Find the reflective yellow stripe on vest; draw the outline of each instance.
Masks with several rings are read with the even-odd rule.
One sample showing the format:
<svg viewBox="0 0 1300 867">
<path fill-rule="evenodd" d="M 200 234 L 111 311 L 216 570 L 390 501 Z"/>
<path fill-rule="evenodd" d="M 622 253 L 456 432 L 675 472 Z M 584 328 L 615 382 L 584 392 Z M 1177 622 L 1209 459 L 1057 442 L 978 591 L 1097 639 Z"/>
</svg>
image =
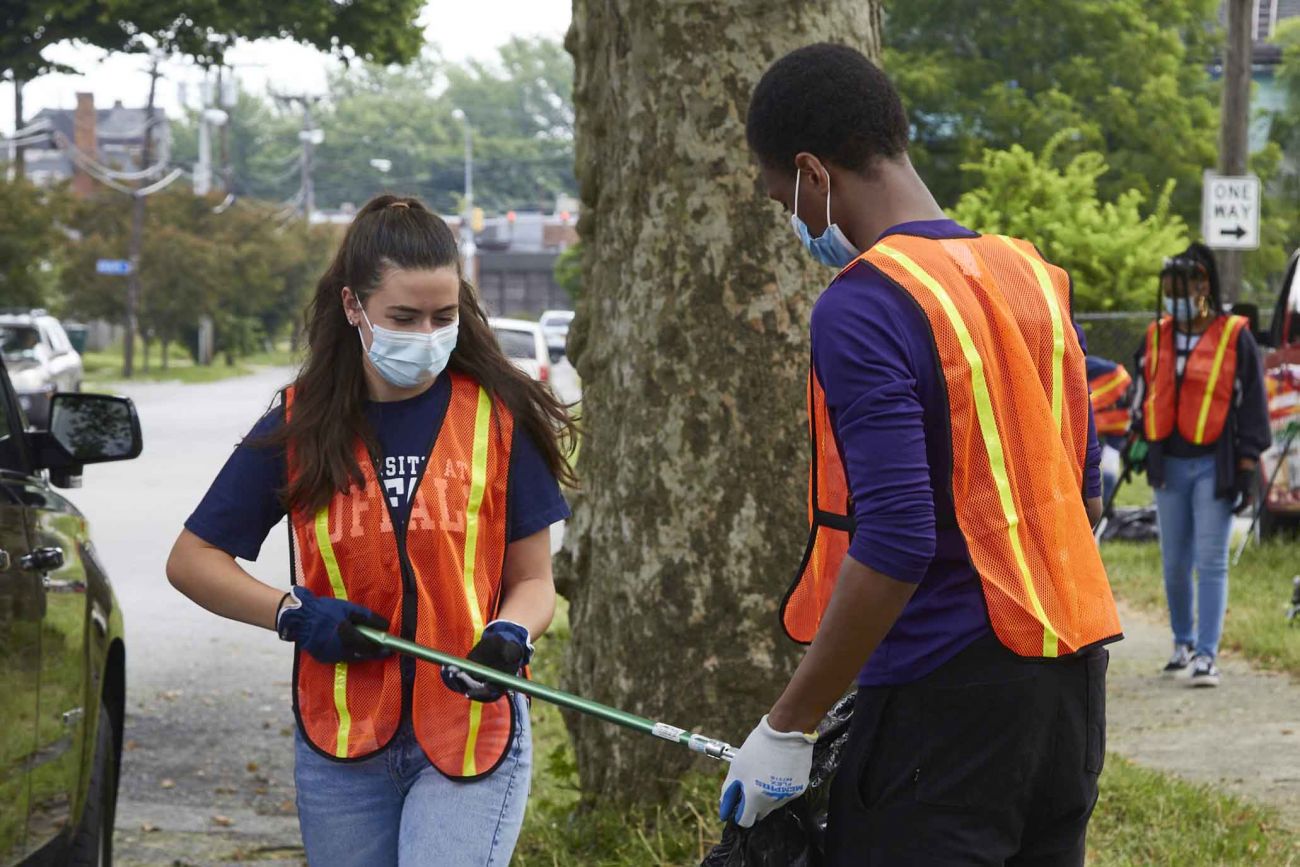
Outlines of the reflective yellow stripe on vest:
<svg viewBox="0 0 1300 867">
<path fill-rule="evenodd" d="M 1051 403 L 1054 420 L 1059 433 L 1063 423 L 1063 391 L 1065 339 L 1064 325 L 1059 304 L 1049 275 L 1042 261 L 1024 251 L 1007 236 L 997 236 L 1030 264 L 1044 297 L 1051 317 L 1053 338 L 1053 353 L 1051 373 Z"/>
<path fill-rule="evenodd" d="M 998 432 L 982 361 L 968 328 L 949 294 L 937 281 L 905 254 L 884 244 L 877 244 L 876 249 L 894 260 L 933 294 L 952 325 L 971 373 L 971 387 L 979 426 L 1007 525 L 1008 537 L 1027 597 L 1043 630 L 1042 648 L 1044 658 L 1058 656 L 1058 636 L 1048 620 L 1032 581 L 1019 533 L 1020 520 L 1016 510 L 1006 466 L 1004 450 Z"/>
<path fill-rule="evenodd" d="M 1148 351 L 1148 357 L 1143 359 L 1143 364 L 1148 367 L 1147 384 L 1149 391 L 1146 401 L 1146 438 L 1150 441 L 1155 441 L 1157 437 L 1157 426 L 1156 419 L 1157 405 L 1156 401 L 1157 393 L 1157 386 L 1156 377 L 1149 372 L 1159 370 L 1160 334 L 1160 324 L 1156 323 L 1151 334 L 1151 339 Z"/>
<path fill-rule="evenodd" d="M 1109 380 L 1101 387 L 1091 392 L 1091 399 L 1096 400 L 1107 394 L 1118 387 L 1123 383 L 1123 378 L 1118 375 L 1119 369 L 1118 368 L 1109 375 Z M 1109 406 L 1109 403 L 1103 403 L 1102 406 Z"/>
<path fill-rule="evenodd" d="M 330 537 L 329 524 L 329 509 L 328 505 L 318 511 L 315 520 L 315 535 L 328 576 L 332 592 L 335 598 L 346 601 L 347 597 L 346 589 L 343 583 Z M 335 664 L 334 679 L 334 699 L 339 721 L 335 755 L 343 759 L 348 756 L 347 744 L 350 731 L 351 717 L 347 702 L 347 678 L 348 664 L 344 662 Z"/>
<path fill-rule="evenodd" d="M 1231 337 L 1235 332 L 1231 319 L 1225 326 L 1220 335 L 1213 364 L 1205 389 L 1196 426 L 1194 443 L 1199 444 L 1203 443 L 1206 424 L 1215 393 L 1216 386 L 1220 376 L 1226 351 Z"/>
<path fill-rule="evenodd" d="M 490 425 L 492 402 L 486 391 L 480 385 L 475 425 L 471 473 L 471 485 L 465 525 L 466 531 L 464 554 L 464 593 L 474 629 L 474 643 L 478 642 L 485 626 L 478 600 L 475 579 L 479 528 L 479 516 L 486 488 Z M 471 701 L 468 731 L 463 766 L 464 776 L 475 776 L 477 772 L 475 754 L 482 717 L 482 703 Z"/>
</svg>

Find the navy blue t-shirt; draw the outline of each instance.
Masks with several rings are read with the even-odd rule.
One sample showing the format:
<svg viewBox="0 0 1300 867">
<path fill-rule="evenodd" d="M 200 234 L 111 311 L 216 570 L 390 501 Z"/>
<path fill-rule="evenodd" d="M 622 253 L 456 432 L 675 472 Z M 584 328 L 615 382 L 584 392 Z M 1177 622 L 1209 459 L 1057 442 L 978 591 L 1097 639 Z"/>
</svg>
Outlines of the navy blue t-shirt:
<svg viewBox="0 0 1300 867">
<path fill-rule="evenodd" d="M 925 676 L 991 629 L 980 580 L 971 565 L 967 544 L 958 526 L 951 490 L 949 411 L 942 369 L 936 365 L 930 325 L 919 305 L 867 262 L 860 260 L 838 276 L 816 302 L 811 321 L 812 363 L 824 390 L 831 422 L 851 490 L 856 526 L 848 554 L 857 561 L 896 580 L 918 585 L 909 603 L 859 675 L 859 686 L 906 684 Z M 893 227 L 881 235 L 904 234 L 933 239 L 978 237 L 952 220 L 917 221 Z M 1099 451 L 1090 414 L 1083 496 L 1100 496 Z"/>
<path fill-rule="evenodd" d="M 255 561 L 268 534 L 286 516 L 279 494 L 287 482 L 284 450 L 253 445 L 259 439 L 282 425 L 282 410 L 277 406 L 258 421 L 246 439 L 235 450 L 184 527 L 234 557 Z M 406 522 L 421 466 L 428 457 L 450 398 L 450 377 L 444 374 L 420 396 L 393 402 L 367 402 L 365 412 L 380 445 L 379 477 L 400 525 Z M 523 539 L 569 517 L 570 513 L 558 483 L 531 437 L 517 424 L 514 432 L 508 491 L 508 542 Z"/>
</svg>

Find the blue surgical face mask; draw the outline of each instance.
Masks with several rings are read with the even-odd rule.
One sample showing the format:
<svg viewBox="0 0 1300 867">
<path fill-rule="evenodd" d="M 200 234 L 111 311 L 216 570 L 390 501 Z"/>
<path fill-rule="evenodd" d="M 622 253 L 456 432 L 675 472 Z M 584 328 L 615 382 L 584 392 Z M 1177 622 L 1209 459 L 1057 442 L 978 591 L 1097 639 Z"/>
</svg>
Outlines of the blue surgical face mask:
<svg viewBox="0 0 1300 867">
<path fill-rule="evenodd" d="M 371 363 L 387 382 L 398 388 L 412 388 L 435 379 L 445 369 L 458 338 L 458 321 L 429 333 L 397 331 L 373 325 L 362 307 L 361 313 L 372 332 L 372 343 L 366 351 Z"/>
<path fill-rule="evenodd" d="M 807 226 L 797 213 L 799 193 L 799 181 L 802 171 L 796 170 L 796 182 L 794 200 L 794 212 L 791 216 L 791 225 L 805 247 L 814 259 L 830 267 L 841 269 L 862 255 L 847 239 L 837 225 L 831 222 L 830 207 L 829 174 L 826 213 L 827 228 L 819 238 L 812 238 Z"/>
<path fill-rule="evenodd" d="M 1174 297 L 1165 296 L 1163 300 L 1166 313 L 1174 317 L 1177 321 L 1189 322 L 1195 319 L 1197 314 L 1191 303 L 1190 299 L 1183 297 L 1174 298 Z"/>
</svg>

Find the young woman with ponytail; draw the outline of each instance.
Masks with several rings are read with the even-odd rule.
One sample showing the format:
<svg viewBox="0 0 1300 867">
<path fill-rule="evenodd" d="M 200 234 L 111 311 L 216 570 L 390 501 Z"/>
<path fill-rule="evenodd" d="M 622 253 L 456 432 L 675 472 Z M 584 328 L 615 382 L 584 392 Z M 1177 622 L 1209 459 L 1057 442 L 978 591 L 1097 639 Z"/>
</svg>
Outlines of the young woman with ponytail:
<svg viewBox="0 0 1300 867">
<path fill-rule="evenodd" d="M 1217 686 L 1221 676 L 1215 662 L 1227 605 L 1229 540 L 1233 514 L 1248 508 L 1256 494 L 1258 456 L 1271 443 L 1265 387 L 1258 348 L 1245 319 L 1224 313 L 1213 253 L 1199 242 L 1166 261 L 1161 275 L 1156 317 L 1136 355 L 1139 386 L 1133 423 L 1148 445 L 1146 465 L 1156 499 L 1166 593 L 1175 648 L 1164 674 L 1187 675 L 1190 686 Z"/>
<path fill-rule="evenodd" d="M 569 515 L 558 482 L 574 482 L 564 452 L 574 430 L 565 409 L 545 387 L 516 370 L 499 349 L 474 290 L 462 277 L 455 238 L 446 224 L 416 199 L 381 195 L 358 212 L 307 310 L 308 359 L 292 384 L 232 455 L 177 539 L 166 569 L 173 585 L 215 614 L 269 629 L 296 645 L 293 700 L 298 724 L 295 771 L 298 813 L 310 865 L 476 865 L 508 863 L 522 823 L 532 764 L 527 702 L 458 671 L 386 654 L 358 633 L 356 625 L 370 625 L 514 673 L 524 670 L 555 609 L 548 528 Z M 235 559 L 255 560 L 267 533 L 287 515 L 290 539 L 289 593 L 251 577 Z"/>
</svg>

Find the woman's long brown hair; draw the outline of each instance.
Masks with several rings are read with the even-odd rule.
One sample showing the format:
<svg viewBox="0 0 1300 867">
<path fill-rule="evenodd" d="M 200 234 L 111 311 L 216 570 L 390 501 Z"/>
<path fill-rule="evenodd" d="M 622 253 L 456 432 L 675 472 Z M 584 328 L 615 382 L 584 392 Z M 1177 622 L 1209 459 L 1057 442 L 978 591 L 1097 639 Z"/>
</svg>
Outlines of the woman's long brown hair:
<svg viewBox="0 0 1300 867">
<path fill-rule="evenodd" d="M 448 225 L 416 198 L 381 195 L 368 202 L 357 214 L 306 310 L 307 358 L 294 383 L 294 399 L 289 421 L 267 439 L 268 444 L 292 449 L 294 471 L 281 497 L 287 510 L 313 514 L 328 504 L 334 494 L 365 483 L 353 449 L 360 438 L 372 456 L 379 457 L 379 445 L 363 411 L 368 397 L 361 343 L 356 328 L 347 321 L 340 292 L 347 285 L 364 305 L 390 270 L 429 270 L 452 266 L 461 272 L 458 246 Z M 567 458 L 576 439 L 576 430 L 567 410 L 546 385 L 533 380 L 508 361 L 499 346 L 472 285 L 460 277 L 458 338 L 447 368 L 471 376 L 498 402 L 510 411 L 516 422 L 534 440 L 552 473 L 565 484 L 577 484 Z"/>
</svg>

